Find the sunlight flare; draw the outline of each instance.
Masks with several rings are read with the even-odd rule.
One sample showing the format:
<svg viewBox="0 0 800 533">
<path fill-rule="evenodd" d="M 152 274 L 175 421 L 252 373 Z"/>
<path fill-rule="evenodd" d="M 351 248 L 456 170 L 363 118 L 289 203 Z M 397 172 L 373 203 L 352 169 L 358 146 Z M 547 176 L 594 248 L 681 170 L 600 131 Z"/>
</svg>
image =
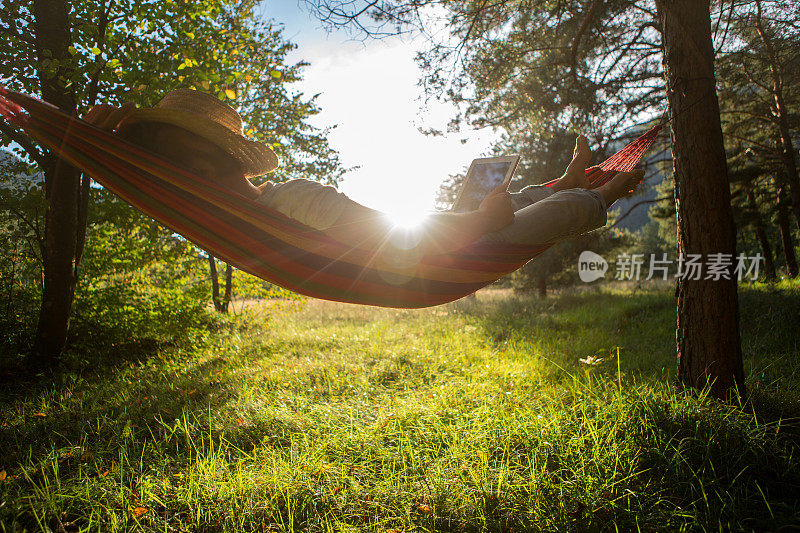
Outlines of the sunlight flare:
<svg viewBox="0 0 800 533">
<path fill-rule="evenodd" d="M 387 215 L 395 227 L 407 229 L 415 229 L 421 227 L 430 214 L 430 211 L 421 209 L 407 208 L 406 209 L 388 212 Z"/>
</svg>

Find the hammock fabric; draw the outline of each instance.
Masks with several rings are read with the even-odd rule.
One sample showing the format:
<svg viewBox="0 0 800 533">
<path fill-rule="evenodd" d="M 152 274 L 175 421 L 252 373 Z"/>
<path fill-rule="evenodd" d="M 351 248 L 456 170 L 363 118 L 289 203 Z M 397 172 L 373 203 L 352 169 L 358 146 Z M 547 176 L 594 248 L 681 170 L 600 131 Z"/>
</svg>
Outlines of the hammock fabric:
<svg viewBox="0 0 800 533">
<path fill-rule="evenodd" d="M 389 253 L 350 247 L 301 223 L 176 166 L 156 155 L 79 119 L 74 118 L 46 102 L 0 87 L 0 115 L 23 130 L 34 139 L 152 218 L 227 262 L 255 276 L 298 293 L 321 299 L 386 307 L 419 308 L 441 304 L 459 299 L 518 269 L 547 248 L 501 243 L 477 242 L 456 251 L 419 256 L 399 250 Z M 587 169 L 587 176 L 593 188 L 604 184 L 618 172 L 632 170 L 655 139 L 661 126 L 656 126 L 601 164 Z"/>
</svg>

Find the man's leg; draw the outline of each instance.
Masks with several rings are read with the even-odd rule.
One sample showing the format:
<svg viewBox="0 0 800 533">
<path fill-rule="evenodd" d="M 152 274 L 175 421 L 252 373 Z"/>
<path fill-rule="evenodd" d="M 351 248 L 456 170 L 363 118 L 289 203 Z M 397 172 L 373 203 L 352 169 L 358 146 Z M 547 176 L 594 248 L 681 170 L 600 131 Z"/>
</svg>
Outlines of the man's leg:
<svg viewBox="0 0 800 533">
<path fill-rule="evenodd" d="M 617 200 L 631 194 L 641 181 L 644 175 L 643 169 L 630 172 L 619 172 L 609 182 L 594 190 L 579 188 L 572 188 L 553 192 L 546 197 L 515 212 L 515 218 L 512 224 L 498 231 L 486 235 L 480 240 L 485 241 L 506 242 L 536 246 L 553 243 L 566 238 L 583 234 L 603 226 L 607 221 L 606 210 Z M 523 189 L 524 195 L 514 198 L 514 202 L 524 201 L 524 197 L 534 199 L 547 194 L 542 186 L 531 190 Z"/>
<path fill-rule="evenodd" d="M 546 198 L 560 191 L 575 188 L 586 189 L 589 185 L 585 172 L 591 158 L 587 137 L 579 135 L 576 140 L 573 158 L 565 172 L 557 182 L 548 187 L 541 185 L 535 185 L 527 186 L 517 193 L 511 193 L 512 204 L 515 212 L 530 205 Z"/>
<path fill-rule="evenodd" d="M 532 185 L 524 188 L 518 192 L 514 193 L 510 193 L 513 208 L 515 212 L 535 203 L 545 199 L 549 197 L 556 192 L 552 188 L 541 185 Z"/>
<path fill-rule="evenodd" d="M 547 244 L 591 231 L 605 225 L 607 220 L 605 199 L 598 191 L 583 189 L 570 189 L 554 192 L 548 188 L 540 187 L 533 189 L 529 187 L 511 198 L 515 204 L 529 201 L 528 205 L 516 211 L 514 221 L 507 227 L 484 236 L 481 241 L 505 242 L 535 246 Z"/>
</svg>

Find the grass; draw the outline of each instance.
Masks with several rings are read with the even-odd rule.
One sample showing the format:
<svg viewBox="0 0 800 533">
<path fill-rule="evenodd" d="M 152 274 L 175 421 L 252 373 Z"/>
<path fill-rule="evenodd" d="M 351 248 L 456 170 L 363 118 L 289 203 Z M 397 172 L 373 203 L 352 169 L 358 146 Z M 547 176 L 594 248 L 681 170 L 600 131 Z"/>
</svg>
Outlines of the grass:
<svg viewBox="0 0 800 533">
<path fill-rule="evenodd" d="M 489 289 L 478 300 L 418 311 L 389 310 L 310 301 L 272 301 L 250 307 L 248 313 L 181 342 L 116 346 L 101 361 L 89 352 L 73 352 L 74 363 L 52 381 L 7 384 L 0 393 L 0 521 L 3 531 L 131 531 L 568 531 L 787 530 L 800 527 L 800 382 L 798 378 L 800 285 L 746 287 L 741 293 L 743 342 L 751 396 L 747 403 L 732 407 L 674 390 L 674 300 L 670 292 L 607 288 L 542 300 Z"/>
</svg>

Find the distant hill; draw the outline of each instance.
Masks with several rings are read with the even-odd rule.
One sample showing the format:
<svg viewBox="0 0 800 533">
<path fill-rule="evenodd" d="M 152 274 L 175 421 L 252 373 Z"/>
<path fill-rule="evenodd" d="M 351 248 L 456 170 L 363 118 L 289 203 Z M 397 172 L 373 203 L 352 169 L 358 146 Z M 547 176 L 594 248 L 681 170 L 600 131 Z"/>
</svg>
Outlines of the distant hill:
<svg viewBox="0 0 800 533">
<path fill-rule="evenodd" d="M 655 173 L 647 178 L 640 187 L 641 193 L 637 193 L 632 197 L 619 200 L 615 205 L 613 209 L 617 211 L 619 215 L 623 215 L 634 205 L 645 200 L 651 200 L 657 197 L 656 187 L 661 184 L 665 177 L 663 173 Z M 650 221 L 649 214 L 649 208 L 654 204 L 650 203 L 646 203 L 638 206 L 631 211 L 616 227 L 633 231 L 637 230 L 646 224 Z"/>
</svg>

